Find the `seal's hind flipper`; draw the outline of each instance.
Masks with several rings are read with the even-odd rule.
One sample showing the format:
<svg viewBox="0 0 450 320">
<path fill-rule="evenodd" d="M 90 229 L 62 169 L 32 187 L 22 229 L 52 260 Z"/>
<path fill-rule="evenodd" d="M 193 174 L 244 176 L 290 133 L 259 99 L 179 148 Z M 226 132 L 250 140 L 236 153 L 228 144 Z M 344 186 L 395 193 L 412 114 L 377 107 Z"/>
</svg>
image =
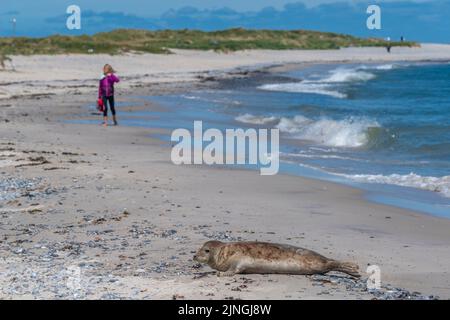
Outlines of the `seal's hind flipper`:
<svg viewBox="0 0 450 320">
<path fill-rule="evenodd" d="M 359 267 L 358 265 L 354 263 L 346 262 L 333 261 L 332 266 L 333 264 L 333 268 L 332 271 L 337 271 L 345 273 L 354 277 L 361 277 L 361 275 L 359 273 Z"/>
</svg>

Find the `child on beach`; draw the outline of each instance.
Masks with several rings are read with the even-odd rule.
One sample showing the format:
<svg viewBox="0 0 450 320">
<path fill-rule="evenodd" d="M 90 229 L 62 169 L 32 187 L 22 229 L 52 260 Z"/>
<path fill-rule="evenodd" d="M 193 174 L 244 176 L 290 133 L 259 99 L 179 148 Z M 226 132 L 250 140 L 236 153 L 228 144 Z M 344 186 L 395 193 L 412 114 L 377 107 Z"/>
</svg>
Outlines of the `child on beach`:
<svg viewBox="0 0 450 320">
<path fill-rule="evenodd" d="M 107 126 L 108 120 L 108 103 L 112 114 L 114 125 L 118 125 L 116 117 L 116 113 L 114 103 L 114 83 L 117 83 L 121 80 L 114 74 L 115 72 L 111 65 L 106 64 L 103 69 L 103 75 L 100 81 L 98 95 L 99 99 L 102 99 L 104 108 L 103 115 L 104 117 L 103 126 Z"/>
</svg>

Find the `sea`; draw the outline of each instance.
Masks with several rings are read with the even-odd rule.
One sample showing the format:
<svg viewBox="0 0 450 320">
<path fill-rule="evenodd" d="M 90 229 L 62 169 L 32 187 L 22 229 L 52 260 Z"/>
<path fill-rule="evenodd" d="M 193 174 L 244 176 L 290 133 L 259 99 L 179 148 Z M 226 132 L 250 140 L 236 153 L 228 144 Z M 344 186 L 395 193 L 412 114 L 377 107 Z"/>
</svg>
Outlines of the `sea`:
<svg viewBox="0 0 450 320">
<path fill-rule="evenodd" d="M 299 65 L 268 72 L 256 72 L 247 77 L 224 80 L 212 88 L 190 91 L 175 94 L 143 97 L 164 107 L 165 111 L 144 111 L 141 115 L 150 117 L 125 117 L 126 124 L 170 129 L 185 128 L 192 130 L 194 120 L 202 120 L 205 127 L 220 128 L 279 128 L 281 137 L 280 145 L 281 173 L 302 176 L 345 184 L 364 190 L 365 197 L 369 200 L 438 216 L 450 218 L 450 63 L 378 63 Z"/>
</svg>

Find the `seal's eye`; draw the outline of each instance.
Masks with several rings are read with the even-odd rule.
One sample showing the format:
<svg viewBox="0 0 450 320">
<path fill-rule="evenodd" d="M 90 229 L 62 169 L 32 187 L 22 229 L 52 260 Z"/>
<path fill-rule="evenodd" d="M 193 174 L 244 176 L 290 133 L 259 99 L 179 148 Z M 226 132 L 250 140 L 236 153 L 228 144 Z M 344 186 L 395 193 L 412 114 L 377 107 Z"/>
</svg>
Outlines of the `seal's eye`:
<svg viewBox="0 0 450 320">
<path fill-rule="evenodd" d="M 205 249 L 205 252 L 208 253 L 211 251 L 209 249 Z"/>
</svg>

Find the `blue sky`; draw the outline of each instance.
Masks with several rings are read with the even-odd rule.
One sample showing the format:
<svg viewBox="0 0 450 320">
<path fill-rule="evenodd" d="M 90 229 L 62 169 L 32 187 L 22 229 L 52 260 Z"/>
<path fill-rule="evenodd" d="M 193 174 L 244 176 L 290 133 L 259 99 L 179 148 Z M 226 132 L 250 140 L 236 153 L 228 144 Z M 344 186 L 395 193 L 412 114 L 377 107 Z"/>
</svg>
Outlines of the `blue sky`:
<svg viewBox="0 0 450 320">
<path fill-rule="evenodd" d="M 360 36 L 397 37 L 404 36 L 409 39 L 427 42 L 443 42 L 450 43 L 450 0 L 424 0 L 420 1 L 392 0 L 381 1 L 371 0 L 316 0 L 192 0 L 188 1 L 174 0 L 39 0 L 1 0 L 0 13 L 0 35 L 9 37 L 12 33 L 12 25 L 10 21 L 14 16 L 17 20 L 16 35 L 41 36 L 57 33 L 69 34 L 92 33 L 118 28 L 141 28 L 150 29 L 173 28 L 193 28 L 211 30 L 236 27 L 282 29 L 309 29 L 348 33 Z M 68 31 L 65 27 L 65 9 L 72 4 L 80 5 L 83 15 L 81 32 Z M 381 31 L 369 31 L 365 26 L 366 15 L 365 10 L 368 4 L 379 4 L 382 9 L 382 19 L 383 27 Z"/>
<path fill-rule="evenodd" d="M 265 7 L 271 6 L 277 9 L 282 9 L 287 3 L 302 2 L 307 6 L 311 7 L 326 3 L 334 3 L 338 0 L 305 0 L 301 1 L 289 0 L 187 0 L 117 0 L 2 0 L 0 12 L 14 11 L 18 11 L 25 16 L 40 15 L 55 15 L 59 13 L 70 5 L 75 4 L 87 10 L 100 11 L 118 11 L 150 17 L 159 15 L 170 9 L 178 9 L 186 6 L 190 6 L 202 9 L 209 9 L 227 7 L 239 11 L 250 11 L 259 10 Z M 403 2 L 429 2 L 434 0 L 403 0 Z M 396 0 L 373 0 L 371 3 L 392 2 Z M 366 2 L 368 1 L 346 0 L 342 1 L 352 3 Z"/>
</svg>

